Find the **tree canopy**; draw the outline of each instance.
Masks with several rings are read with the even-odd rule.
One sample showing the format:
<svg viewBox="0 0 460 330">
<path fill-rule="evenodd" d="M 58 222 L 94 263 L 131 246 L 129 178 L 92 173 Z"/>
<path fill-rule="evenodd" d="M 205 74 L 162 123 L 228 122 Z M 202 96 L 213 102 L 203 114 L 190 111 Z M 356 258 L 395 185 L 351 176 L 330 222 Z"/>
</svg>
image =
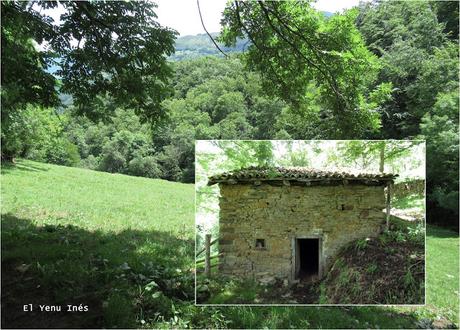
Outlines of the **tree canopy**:
<svg viewBox="0 0 460 330">
<path fill-rule="evenodd" d="M 228 46 L 236 45 L 227 58 L 199 55 L 213 53 L 202 36 L 181 38 L 176 46 L 180 52 L 173 58 L 175 31 L 157 24 L 153 2 L 66 1 L 38 2 L 2 1 L 2 157 L 9 155 L 112 172 L 190 182 L 194 181 L 194 140 L 202 139 L 426 139 L 427 161 L 427 195 L 431 210 L 440 211 L 443 219 L 457 220 L 458 210 L 458 46 L 458 2 L 390 1 L 374 1 L 343 12 L 327 15 L 315 9 L 310 1 L 229 2 L 222 16 L 222 32 L 218 40 Z M 377 143 L 356 146 L 355 150 L 339 156 L 345 161 L 373 162 L 379 158 L 382 170 L 388 164 L 393 166 L 391 146 Z M 283 163 L 314 166 L 309 160 L 310 151 L 295 149 Z M 59 9 L 63 14 L 54 22 L 48 12 Z M 191 56 L 197 59 L 176 61 Z M 365 159 L 361 158 L 362 151 L 369 156 Z"/>
<path fill-rule="evenodd" d="M 319 90 L 315 95 L 315 102 L 320 105 L 320 116 L 328 121 L 329 125 L 325 127 L 328 137 L 361 137 L 365 132 L 378 129 L 380 121 L 377 106 L 389 93 L 389 84 L 384 84 L 372 91 L 367 87 L 375 79 L 379 66 L 377 59 L 367 48 L 354 23 L 357 15 L 357 10 L 351 10 L 342 15 L 338 14 L 328 18 L 312 7 L 310 1 L 294 2 L 233 1 L 225 9 L 222 20 L 223 31 L 220 39 L 228 45 L 234 44 L 238 38 L 248 38 L 251 43 L 244 57 L 249 68 L 256 70 L 262 75 L 264 87 L 267 92 L 278 96 L 300 111 L 311 106 L 312 91 Z"/>
<path fill-rule="evenodd" d="M 174 52 L 175 31 L 161 26 L 156 20 L 155 4 L 151 2 L 129 1 L 130 2 L 56 1 L 25 2 L 21 1 L 2 1 L 1 6 L 2 25 L 1 29 L 2 39 L 2 129 L 12 122 L 8 119 L 13 111 L 18 111 L 27 104 L 49 107 L 59 105 L 58 93 L 66 93 L 71 95 L 78 112 L 94 119 L 107 117 L 116 106 L 130 107 L 136 111 L 141 120 L 155 122 L 163 116 L 161 101 L 171 93 L 168 82 L 172 72 L 165 58 Z M 60 7 L 64 10 L 59 22 L 55 22 L 45 11 Z M 54 75 L 49 72 L 52 65 L 59 67 Z M 3 150 L 3 153 L 16 154 L 18 150 Z M 1 139 L 9 139 L 4 133 Z"/>
</svg>

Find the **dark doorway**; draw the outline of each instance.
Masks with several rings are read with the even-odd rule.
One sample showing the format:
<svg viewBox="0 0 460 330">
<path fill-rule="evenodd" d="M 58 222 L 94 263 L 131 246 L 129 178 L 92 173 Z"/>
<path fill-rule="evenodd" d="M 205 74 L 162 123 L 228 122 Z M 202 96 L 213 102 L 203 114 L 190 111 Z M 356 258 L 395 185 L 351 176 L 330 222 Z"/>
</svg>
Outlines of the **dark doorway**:
<svg viewBox="0 0 460 330">
<path fill-rule="evenodd" d="M 296 274 L 298 279 L 317 277 L 319 274 L 319 264 L 320 242 L 319 238 L 309 238 L 307 239 L 296 239 Z"/>
</svg>

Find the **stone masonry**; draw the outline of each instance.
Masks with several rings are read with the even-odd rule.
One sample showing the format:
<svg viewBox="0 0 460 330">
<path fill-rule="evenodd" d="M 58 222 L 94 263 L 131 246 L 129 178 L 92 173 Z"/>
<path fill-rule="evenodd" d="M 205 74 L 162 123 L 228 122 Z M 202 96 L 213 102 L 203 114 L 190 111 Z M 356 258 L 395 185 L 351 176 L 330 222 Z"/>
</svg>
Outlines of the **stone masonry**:
<svg viewBox="0 0 460 330">
<path fill-rule="evenodd" d="M 361 181 L 335 180 L 332 185 L 330 180 L 321 180 L 321 175 L 311 186 L 305 178 L 301 183 L 294 180 L 287 181 L 285 177 L 278 177 L 278 182 L 272 177 L 253 180 L 213 180 L 210 184 L 219 183 L 220 189 L 219 250 L 223 255 L 220 260 L 220 273 L 241 278 L 252 278 L 262 281 L 267 278 L 292 281 L 296 279 L 294 268 L 295 260 L 295 238 L 319 238 L 320 242 L 319 276 L 323 276 L 333 263 L 334 257 L 341 247 L 354 240 L 378 235 L 384 227 L 385 215 L 382 211 L 386 206 L 384 189 L 387 181 Z M 264 239 L 265 247 L 256 247 L 256 241 Z"/>
</svg>

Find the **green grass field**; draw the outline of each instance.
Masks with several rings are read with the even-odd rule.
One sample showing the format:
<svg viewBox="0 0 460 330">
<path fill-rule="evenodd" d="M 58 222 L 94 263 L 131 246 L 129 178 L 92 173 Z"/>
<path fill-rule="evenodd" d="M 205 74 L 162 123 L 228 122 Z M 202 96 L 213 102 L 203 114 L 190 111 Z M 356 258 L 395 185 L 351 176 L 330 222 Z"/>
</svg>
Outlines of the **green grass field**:
<svg viewBox="0 0 460 330">
<path fill-rule="evenodd" d="M 56 315 L 60 326 L 75 326 L 82 322 L 89 326 L 135 326 L 142 320 L 141 312 L 152 312 L 150 322 L 158 321 L 154 316 L 157 300 L 144 298 L 144 292 L 147 285 L 154 281 L 168 299 L 178 296 L 184 299 L 193 299 L 193 273 L 194 189 L 192 185 L 77 169 L 20 160 L 16 167 L 6 166 L 2 167 L 2 267 L 4 280 L 2 284 L 6 293 L 4 300 L 9 303 L 6 310 L 11 321 L 27 324 L 31 317 L 19 312 L 23 304 L 32 303 L 36 304 L 56 302 L 61 303 L 88 304 L 90 311 L 80 318 L 73 313 L 68 321 L 60 314 Z M 39 325 L 46 327 L 53 323 L 44 318 Z"/>
<path fill-rule="evenodd" d="M 58 166 L 20 160 L 16 166 L 3 166 L 1 182 L 2 204 L 2 327 L 146 327 L 173 327 L 290 328 L 414 328 L 434 321 L 439 326 L 458 325 L 458 236 L 455 232 L 428 226 L 427 245 L 427 307 L 294 307 L 236 307 L 214 308 L 194 306 L 194 260 L 194 186 L 190 185 Z M 63 305 L 63 312 L 39 312 L 38 304 Z M 65 312 L 67 305 L 88 305 L 88 312 Z M 23 312 L 23 304 L 32 304 L 36 307 L 33 312 Z"/>
</svg>

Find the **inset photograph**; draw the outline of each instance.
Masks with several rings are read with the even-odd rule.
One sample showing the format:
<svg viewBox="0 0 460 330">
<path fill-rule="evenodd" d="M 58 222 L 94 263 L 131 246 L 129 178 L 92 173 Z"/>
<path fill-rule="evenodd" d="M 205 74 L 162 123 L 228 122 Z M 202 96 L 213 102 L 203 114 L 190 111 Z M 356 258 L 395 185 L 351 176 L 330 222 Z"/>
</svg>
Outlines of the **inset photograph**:
<svg viewBox="0 0 460 330">
<path fill-rule="evenodd" d="M 302 305 L 306 304 L 347 305 L 421 305 L 425 303 L 425 141 L 390 140 L 298 141 L 279 140 L 275 141 L 207 140 L 196 142 L 196 303 L 206 305 Z"/>
</svg>

